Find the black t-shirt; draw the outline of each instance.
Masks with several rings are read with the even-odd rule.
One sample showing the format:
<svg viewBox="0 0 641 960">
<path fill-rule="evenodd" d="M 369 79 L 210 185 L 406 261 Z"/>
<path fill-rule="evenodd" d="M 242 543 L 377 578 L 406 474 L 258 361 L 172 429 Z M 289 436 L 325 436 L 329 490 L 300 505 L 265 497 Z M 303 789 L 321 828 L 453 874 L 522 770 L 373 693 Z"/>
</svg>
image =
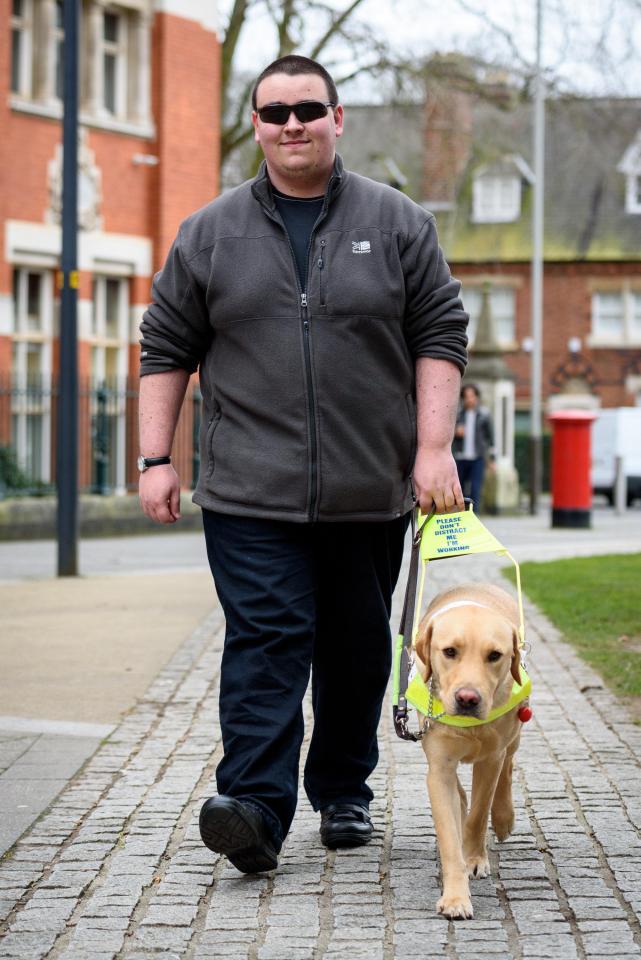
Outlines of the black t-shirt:
<svg viewBox="0 0 641 960">
<path fill-rule="evenodd" d="M 307 259 L 310 236 L 314 225 L 322 209 L 324 197 L 304 198 L 292 198 L 273 189 L 274 198 L 278 210 L 283 220 L 291 242 L 295 257 L 302 290 L 306 290 Z"/>
</svg>

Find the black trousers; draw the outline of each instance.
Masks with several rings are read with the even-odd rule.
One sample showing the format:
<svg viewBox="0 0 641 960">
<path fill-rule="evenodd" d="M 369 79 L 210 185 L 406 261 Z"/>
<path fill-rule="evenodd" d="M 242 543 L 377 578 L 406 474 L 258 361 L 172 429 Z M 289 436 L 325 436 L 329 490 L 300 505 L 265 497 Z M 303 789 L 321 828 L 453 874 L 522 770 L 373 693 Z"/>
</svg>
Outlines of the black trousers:
<svg viewBox="0 0 641 960">
<path fill-rule="evenodd" d="M 382 523 L 330 523 L 302 524 L 225 515 L 202 510 L 209 562 L 227 623 L 221 673 L 220 714 L 224 754 L 216 772 L 218 792 L 258 805 L 272 829 L 277 850 L 290 828 L 297 802 L 299 758 L 303 732 L 302 702 L 312 669 L 313 731 L 304 773 L 304 788 L 316 811 L 334 801 L 368 804 L 374 794 L 365 782 L 378 762 L 377 728 L 391 665 L 390 611 L 392 594 L 398 577 L 409 515 Z"/>
<path fill-rule="evenodd" d="M 478 513 L 480 506 L 485 468 L 485 461 L 483 457 L 479 457 L 471 460 L 461 459 L 456 459 L 456 463 L 459 479 L 464 495 L 470 497 L 473 501 L 474 510 Z"/>
</svg>

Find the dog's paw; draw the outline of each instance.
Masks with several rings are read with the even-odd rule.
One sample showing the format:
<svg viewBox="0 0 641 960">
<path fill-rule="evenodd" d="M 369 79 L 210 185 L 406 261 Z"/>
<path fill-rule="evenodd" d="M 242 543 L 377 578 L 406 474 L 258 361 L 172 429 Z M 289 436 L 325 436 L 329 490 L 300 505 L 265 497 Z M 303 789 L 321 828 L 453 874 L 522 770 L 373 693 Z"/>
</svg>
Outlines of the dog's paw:
<svg viewBox="0 0 641 960">
<path fill-rule="evenodd" d="M 437 902 L 436 907 L 438 913 L 451 920 L 462 919 L 469 919 L 473 918 L 473 910 L 471 901 L 469 897 L 464 895 L 447 896 L 444 894 Z"/>
<path fill-rule="evenodd" d="M 515 822 L 515 815 L 513 810 L 508 811 L 504 811 L 496 815 L 493 812 L 491 819 L 494 832 L 499 841 L 504 841 L 512 834 Z"/>
<path fill-rule="evenodd" d="M 466 859 L 466 866 L 469 878 L 483 878 L 490 875 L 490 864 L 486 854 L 469 856 Z"/>
</svg>

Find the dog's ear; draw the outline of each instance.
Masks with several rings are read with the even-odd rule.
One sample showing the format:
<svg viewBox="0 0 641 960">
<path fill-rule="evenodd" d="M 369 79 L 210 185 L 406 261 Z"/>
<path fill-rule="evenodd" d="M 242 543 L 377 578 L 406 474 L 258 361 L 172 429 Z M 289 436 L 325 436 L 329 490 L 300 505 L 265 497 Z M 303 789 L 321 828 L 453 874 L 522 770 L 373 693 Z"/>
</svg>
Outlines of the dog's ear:
<svg viewBox="0 0 641 960">
<path fill-rule="evenodd" d="M 519 646 L 520 640 L 518 632 L 515 627 L 513 630 L 513 650 L 511 662 L 511 675 L 518 684 L 521 685 L 520 670 L 520 666 L 521 660 Z"/>
<path fill-rule="evenodd" d="M 431 661 L 431 645 L 433 628 L 431 621 L 428 625 L 424 619 L 419 628 L 415 645 L 417 655 L 424 664 L 423 679 L 427 684 L 432 674 Z"/>
</svg>

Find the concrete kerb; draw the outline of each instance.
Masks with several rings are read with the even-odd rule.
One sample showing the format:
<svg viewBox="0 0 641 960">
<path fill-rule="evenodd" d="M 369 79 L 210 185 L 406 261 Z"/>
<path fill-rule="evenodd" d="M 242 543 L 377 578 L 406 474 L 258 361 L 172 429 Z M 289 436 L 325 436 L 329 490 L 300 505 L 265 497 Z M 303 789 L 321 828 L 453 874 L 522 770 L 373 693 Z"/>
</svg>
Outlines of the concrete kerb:
<svg viewBox="0 0 641 960">
<path fill-rule="evenodd" d="M 141 700 L 0 865 L 0 900 L 3 922 L 0 957 L 139 960 L 158 955 L 195 960 L 214 957 L 341 960 L 356 957 L 402 960 L 427 949 L 429 957 L 539 958 L 628 958 L 641 956 L 641 897 L 638 880 L 641 863 L 641 802 L 639 798 L 641 733 L 592 669 L 582 662 L 535 607 L 526 602 L 526 617 L 533 650 L 528 666 L 533 676 L 535 718 L 524 730 L 515 786 L 517 820 L 514 834 L 505 844 L 492 843 L 492 877 L 474 883 L 475 920 L 448 925 L 433 912 L 440 881 L 433 825 L 426 797 L 424 757 L 419 747 L 395 738 L 387 703 L 381 722 L 381 761 L 372 779 L 376 838 L 368 848 L 327 853 L 318 842 L 318 821 L 303 796 L 277 872 L 260 878 L 243 877 L 200 844 L 196 819 L 201 800 L 214 791 L 214 768 L 221 751 L 216 699 L 223 625 L 219 611 L 209 617 L 178 651 Z M 497 562 L 471 558 L 466 570 L 434 565 L 434 589 L 451 584 L 452 577 L 502 580 Z M 498 535 L 513 548 L 516 531 Z"/>
<path fill-rule="evenodd" d="M 152 534 L 158 532 L 158 526 L 142 513 L 137 495 L 133 494 L 121 496 L 103 496 L 84 494 L 79 499 L 79 529 L 82 537 L 126 536 L 145 533 Z M 56 536 L 57 513 L 57 501 L 54 496 L 0 499 L 0 541 L 14 541 L 52 538 Z M 201 528 L 201 509 L 191 502 L 191 493 L 184 491 L 181 496 L 182 531 Z"/>
</svg>

